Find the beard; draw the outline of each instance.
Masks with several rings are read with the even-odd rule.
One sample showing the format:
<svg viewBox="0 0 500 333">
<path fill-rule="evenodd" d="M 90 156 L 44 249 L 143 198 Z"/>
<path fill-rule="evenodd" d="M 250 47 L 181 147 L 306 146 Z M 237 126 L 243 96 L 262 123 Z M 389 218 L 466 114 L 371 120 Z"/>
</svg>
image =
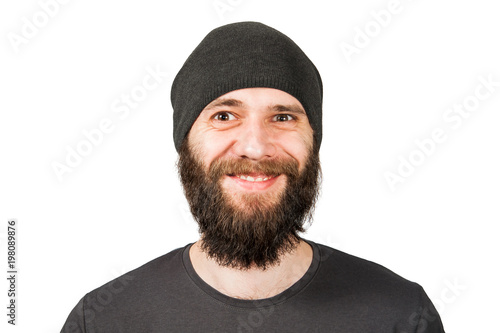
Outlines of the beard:
<svg viewBox="0 0 500 333">
<path fill-rule="evenodd" d="M 304 224 L 312 221 L 313 210 L 319 194 L 321 171 L 319 159 L 319 150 L 315 140 L 309 152 L 305 167 L 299 172 L 298 162 L 292 158 L 271 159 L 255 162 L 245 158 L 235 159 L 217 159 L 212 162 L 207 171 L 199 157 L 199 152 L 191 148 L 186 138 L 183 143 L 179 152 L 178 169 L 181 180 L 193 217 L 198 223 L 201 236 L 201 249 L 221 266 L 240 269 L 258 268 L 263 269 L 279 264 L 281 256 L 296 249 L 300 241 L 299 233 L 305 231 Z M 229 196 L 222 186 L 222 180 L 227 175 L 232 176 L 253 173 L 285 177 L 285 187 L 278 192 L 269 190 L 262 194 L 256 193 L 243 193 Z"/>
</svg>

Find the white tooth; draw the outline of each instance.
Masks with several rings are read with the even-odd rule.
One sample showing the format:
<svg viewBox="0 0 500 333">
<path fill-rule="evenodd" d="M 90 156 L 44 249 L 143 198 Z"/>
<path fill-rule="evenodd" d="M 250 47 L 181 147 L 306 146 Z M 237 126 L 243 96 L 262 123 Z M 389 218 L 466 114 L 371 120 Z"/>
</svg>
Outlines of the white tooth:
<svg viewBox="0 0 500 333">
<path fill-rule="evenodd" d="M 242 175 L 237 176 L 241 179 L 246 180 L 246 177 L 243 175 Z"/>
<path fill-rule="evenodd" d="M 249 176 L 248 175 L 246 180 L 249 181 L 254 182 L 255 181 L 253 177 Z"/>
<path fill-rule="evenodd" d="M 259 177 L 260 178 L 258 178 L 254 181 L 261 182 L 263 179 Z"/>
<path fill-rule="evenodd" d="M 270 178 L 265 177 L 263 180 L 264 181 L 266 181 Z"/>
</svg>

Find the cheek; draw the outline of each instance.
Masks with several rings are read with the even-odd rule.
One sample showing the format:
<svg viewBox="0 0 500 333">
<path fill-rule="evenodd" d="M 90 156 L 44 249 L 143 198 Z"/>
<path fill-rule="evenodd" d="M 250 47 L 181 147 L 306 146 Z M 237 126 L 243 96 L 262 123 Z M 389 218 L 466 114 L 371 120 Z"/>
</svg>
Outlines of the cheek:
<svg viewBox="0 0 500 333">
<path fill-rule="evenodd" d="M 301 135 L 296 135 L 298 136 L 288 137 L 281 140 L 280 144 L 283 150 L 290 156 L 299 162 L 299 168 L 301 171 L 307 161 L 310 152 L 312 147 L 312 134 L 311 138 Z"/>
<path fill-rule="evenodd" d="M 229 135 L 224 135 L 221 133 L 197 133 L 197 135 L 193 135 L 189 137 L 190 142 L 195 149 L 201 154 L 199 157 L 203 163 L 206 169 L 208 168 L 212 162 L 225 153 L 228 149 L 233 141 Z"/>
</svg>

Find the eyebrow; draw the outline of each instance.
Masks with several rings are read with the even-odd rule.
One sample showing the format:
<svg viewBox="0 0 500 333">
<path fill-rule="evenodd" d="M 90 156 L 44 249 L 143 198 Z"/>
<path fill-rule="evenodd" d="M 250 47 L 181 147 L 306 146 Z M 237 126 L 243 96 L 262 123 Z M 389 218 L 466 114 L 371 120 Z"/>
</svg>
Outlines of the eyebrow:
<svg viewBox="0 0 500 333">
<path fill-rule="evenodd" d="M 226 106 L 227 107 L 242 107 L 245 105 L 242 101 L 234 99 L 215 99 L 215 100 L 208 104 L 204 109 L 205 110 L 209 110 L 217 108 Z"/>
<path fill-rule="evenodd" d="M 204 109 L 204 111 L 208 111 L 220 107 L 238 107 L 242 108 L 246 105 L 241 101 L 236 99 L 230 99 L 220 98 L 213 101 L 207 105 Z M 285 105 L 281 104 L 276 104 L 268 107 L 268 111 L 279 112 L 288 112 L 298 114 L 306 114 L 304 109 L 300 105 L 294 104 L 289 104 Z"/>
<path fill-rule="evenodd" d="M 289 105 L 285 105 L 277 104 L 276 105 L 270 106 L 269 109 L 270 111 L 279 112 L 288 112 L 298 114 L 306 114 L 303 108 L 299 105 L 293 104 Z"/>
</svg>

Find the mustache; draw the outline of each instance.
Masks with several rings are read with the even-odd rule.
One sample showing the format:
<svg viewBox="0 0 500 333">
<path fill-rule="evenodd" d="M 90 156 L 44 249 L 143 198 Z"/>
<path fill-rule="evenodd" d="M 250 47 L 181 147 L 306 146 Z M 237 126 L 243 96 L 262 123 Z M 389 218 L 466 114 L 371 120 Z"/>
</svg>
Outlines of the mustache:
<svg viewBox="0 0 500 333">
<path fill-rule="evenodd" d="M 279 158 L 266 160 L 262 160 L 257 162 L 244 158 L 240 159 L 218 159 L 211 163 L 208 173 L 209 178 L 213 181 L 216 181 L 225 175 L 231 175 L 259 173 L 271 176 L 277 176 L 281 174 L 287 175 L 291 180 L 299 178 L 299 170 L 298 161 L 292 158 Z"/>
</svg>

